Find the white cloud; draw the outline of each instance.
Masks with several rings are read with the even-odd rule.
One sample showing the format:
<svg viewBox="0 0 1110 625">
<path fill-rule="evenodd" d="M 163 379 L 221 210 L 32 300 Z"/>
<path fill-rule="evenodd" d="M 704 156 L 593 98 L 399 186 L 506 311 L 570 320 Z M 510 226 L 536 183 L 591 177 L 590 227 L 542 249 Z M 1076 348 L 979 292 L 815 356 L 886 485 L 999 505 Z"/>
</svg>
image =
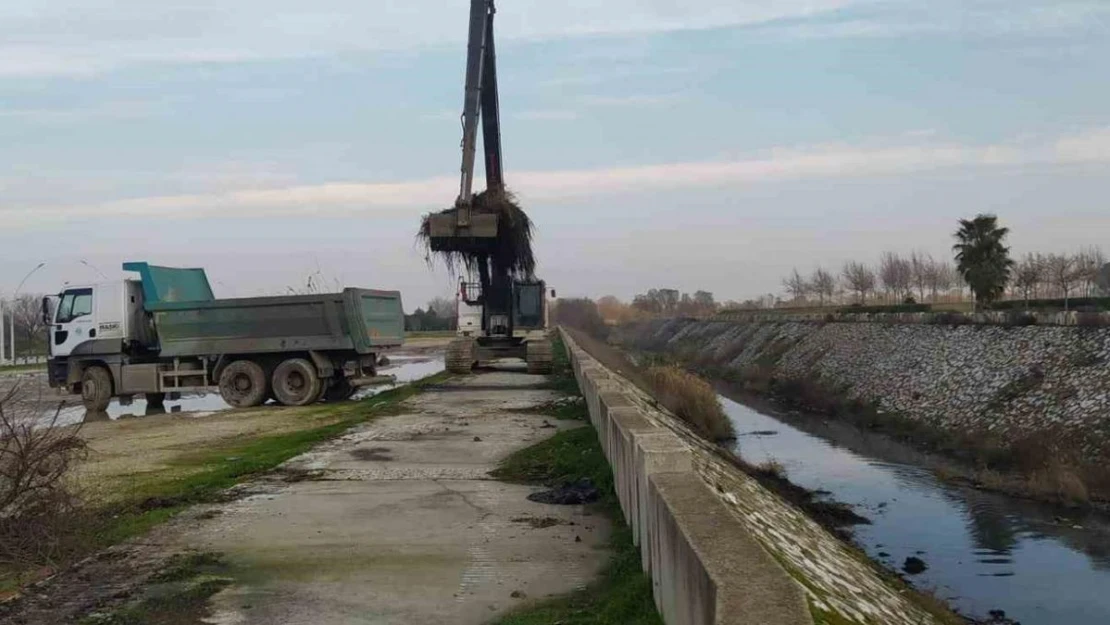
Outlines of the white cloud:
<svg viewBox="0 0 1110 625">
<path fill-rule="evenodd" d="M 1110 128 L 1095 128 L 1079 134 L 1038 142 L 1028 140 L 984 145 L 933 143 L 876 142 L 860 145 L 831 145 L 771 149 L 742 160 L 661 164 L 590 170 L 510 172 L 510 185 L 529 204 L 677 189 L 713 187 L 743 187 L 787 180 L 892 176 L 939 169 L 1110 163 Z M 366 212 L 378 216 L 403 216 L 447 206 L 457 193 L 457 180 L 453 176 L 403 182 L 347 182 L 267 188 L 248 188 L 223 192 L 148 197 L 66 206 L 0 207 L 0 214 L 6 223 L 30 225 L 75 218 L 115 218 L 131 216 L 193 218 L 230 216 L 239 217 L 281 215 L 349 216 Z"/>
<path fill-rule="evenodd" d="M 406 49 L 457 44 L 466 38 L 467 0 L 377 0 L 373 3 L 353 0 L 318 0 L 309 4 L 298 0 L 207 0 L 151 2 L 144 0 L 52 0 L 48 4 L 31 0 L 8 0 L 0 8 L 0 76 L 26 76 L 50 74 L 86 75 L 144 63 L 213 63 L 328 55 L 345 51 Z M 602 3 L 591 0 L 517 0 L 499 7 L 498 26 L 502 40 L 530 40 L 589 35 L 631 34 L 752 24 L 819 15 L 863 0 L 789 0 L 755 1 L 691 0 L 681 3 L 652 0 L 612 0 Z"/>
</svg>

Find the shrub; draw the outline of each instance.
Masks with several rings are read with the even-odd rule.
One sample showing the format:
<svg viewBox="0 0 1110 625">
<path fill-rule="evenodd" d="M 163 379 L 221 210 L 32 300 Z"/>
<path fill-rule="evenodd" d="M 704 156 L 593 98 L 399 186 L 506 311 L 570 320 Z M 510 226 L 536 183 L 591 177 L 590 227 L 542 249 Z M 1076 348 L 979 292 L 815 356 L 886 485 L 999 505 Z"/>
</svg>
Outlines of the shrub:
<svg viewBox="0 0 1110 625">
<path fill-rule="evenodd" d="M 701 378 L 678 367 L 672 366 L 657 366 L 647 370 L 646 377 L 657 399 L 669 410 L 692 426 L 703 437 L 716 442 L 735 438 L 735 433 L 731 422 L 724 412 L 716 392 L 710 384 Z"/>
<path fill-rule="evenodd" d="M 54 410 L 52 417 L 43 419 L 40 412 L 42 403 L 21 393 L 17 386 L 0 399 L 0 567 L 16 567 L 55 563 L 70 551 L 79 519 L 79 501 L 69 489 L 68 476 L 73 463 L 83 458 L 87 450 L 84 440 L 78 437 L 78 427 L 62 427 L 57 424 L 61 406 Z"/>
<path fill-rule="evenodd" d="M 932 309 L 932 305 L 923 303 L 906 303 L 894 305 L 877 305 L 867 306 L 855 304 L 840 308 L 837 312 L 846 313 L 880 314 L 885 313 L 915 313 L 930 312 Z"/>
<path fill-rule="evenodd" d="M 556 323 L 579 329 L 593 337 L 603 341 L 608 338 L 610 328 L 604 321 L 595 302 L 587 298 L 559 299 L 553 313 Z"/>
<path fill-rule="evenodd" d="M 1098 312 L 1078 312 L 1076 318 L 1076 322 L 1079 327 L 1106 327 L 1110 326 L 1110 317 Z"/>
<path fill-rule="evenodd" d="M 1061 298 L 1048 299 L 1012 300 L 994 302 L 983 307 L 988 310 L 1033 310 L 1060 311 L 1065 309 L 1065 300 Z M 1092 312 L 1101 311 L 1110 311 L 1110 297 L 1077 297 L 1066 300 L 1068 310 L 1080 310 Z"/>
</svg>

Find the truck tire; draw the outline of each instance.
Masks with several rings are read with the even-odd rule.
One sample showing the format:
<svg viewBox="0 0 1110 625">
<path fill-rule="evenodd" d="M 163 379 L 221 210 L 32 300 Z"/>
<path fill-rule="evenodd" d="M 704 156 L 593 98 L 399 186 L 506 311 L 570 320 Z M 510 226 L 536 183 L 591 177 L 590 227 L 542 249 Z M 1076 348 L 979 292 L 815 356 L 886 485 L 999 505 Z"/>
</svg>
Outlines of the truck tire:
<svg viewBox="0 0 1110 625">
<path fill-rule="evenodd" d="M 324 392 L 322 400 L 326 403 L 330 403 L 344 401 L 349 399 L 358 391 L 357 387 L 353 386 L 347 378 L 340 378 L 333 381 Z"/>
<path fill-rule="evenodd" d="M 220 374 L 218 384 L 220 393 L 225 402 L 236 408 L 244 408 L 260 406 L 264 402 L 268 392 L 268 386 L 265 372 L 259 364 L 249 360 L 237 360 L 226 366 Z"/>
<path fill-rule="evenodd" d="M 83 371 L 81 386 L 82 403 L 88 412 L 97 413 L 104 412 L 110 403 L 113 392 L 113 385 L 111 373 L 105 368 L 101 366 L 90 366 Z"/>
<path fill-rule="evenodd" d="M 528 373 L 533 374 L 550 374 L 553 370 L 553 347 L 551 341 L 547 339 L 532 341 L 527 342 L 526 347 L 526 358 Z"/>
<path fill-rule="evenodd" d="M 459 338 L 451 341 L 447 348 L 445 356 L 445 362 L 447 371 L 454 374 L 467 374 L 471 372 L 474 364 L 474 348 L 475 340 L 468 338 Z"/>
<path fill-rule="evenodd" d="M 277 400 L 285 406 L 303 406 L 314 403 L 320 399 L 323 392 L 323 381 L 319 378 L 316 368 L 310 361 L 299 358 L 293 358 L 284 361 L 275 369 L 272 380 L 273 391 Z"/>
</svg>

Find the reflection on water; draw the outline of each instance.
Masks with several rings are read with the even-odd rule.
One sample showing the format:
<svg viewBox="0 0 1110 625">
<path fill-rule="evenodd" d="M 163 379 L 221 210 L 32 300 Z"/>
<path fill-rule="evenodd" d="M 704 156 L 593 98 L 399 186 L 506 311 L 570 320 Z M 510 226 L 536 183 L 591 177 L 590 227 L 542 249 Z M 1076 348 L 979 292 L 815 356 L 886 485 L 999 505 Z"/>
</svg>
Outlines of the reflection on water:
<svg viewBox="0 0 1110 625">
<path fill-rule="evenodd" d="M 132 418 L 170 413 L 187 413 L 193 417 L 202 417 L 216 412 L 231 409 L 217 393 L 183 395 L 179 400 L 166 399 L 162 405 L 150 405 L 142 396 L 137 396 L 130 405 L 122 405 L 114 398 L 105 412 L 89 413 L 81 406 L 79 396 L 66 396 L 58 402 L 49 402 L 45 404 L 51 406 L 42 413 L 43 422 L 48 423 L 61 403 L 61 410 L 58 417 L 58 425 L 65 425 Z M 381 369 L 380 374 L 395 376 L 395 383 L 363 388 L 352 399 L 359 399 L 368 397 L 399 385 L 417 380 L 442 371 L 445 367 L 443 356 L 439 355 L 419 356 L 399 355 L 391 358 L 391 364 Z"/>
<path fill-rule="evenodd" d="M 798 427 L 723 397 L 721 401 L 738 432 L 747 432 L 738 439 L 738 453 L 752 464 L 773 458 L 785 467 L 791 481 L 810 489 L 828 491 L 831 498 L 853 505 L 874 523 L 854 527 L 857 542 L 874 558 L 897 570 L 909 555 L 923 558 L 929 569 L 911 579 L 920 586 L 934 589 L 965 613 L 980 617 L 997 608 L 1026 625 L 1103 625 L 1110 622 L 1110 520 L 1104 515 L 1084 513 L 938 482 L 931 471 L 904 461 L 917 453 L 888 442 L 865 441 L 860 436 L 834 437 L 819 423 L 798 422 Z"/>
</svg>

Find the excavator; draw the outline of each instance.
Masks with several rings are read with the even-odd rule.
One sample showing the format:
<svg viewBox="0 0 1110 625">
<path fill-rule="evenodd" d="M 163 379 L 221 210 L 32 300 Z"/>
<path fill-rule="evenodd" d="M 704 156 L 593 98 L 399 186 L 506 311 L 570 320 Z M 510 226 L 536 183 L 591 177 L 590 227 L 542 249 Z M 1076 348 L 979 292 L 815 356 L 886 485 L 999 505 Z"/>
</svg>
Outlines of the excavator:
<svg viewBox="0 0 1110 625">
<path fill-rule="evenodd" d="M 528 373 L 545 374 L 552 370 L 553 350 L 549 329 L 548 292 L 544 282 L 535 278 L 531 244 L 531 223 L 504 185 L 494 31 L 495 6 L 493 0 L 471 0 L 464 99 L 461 179 L 459 195 L 453 208 L 425 216 L 420 233 L 430 252 L 462 264 L 469 279 L 461 279 L 456 297 L 459 320 L 457 334 L 446 350 L 446 367 L 452 373 L 468 373 L 475 367 L 514 357 L 526 361 Z M 486 191 L 474 194 L 473 187 L 479 122 L 482 130 L 486 184 Z"/>
</svg>

